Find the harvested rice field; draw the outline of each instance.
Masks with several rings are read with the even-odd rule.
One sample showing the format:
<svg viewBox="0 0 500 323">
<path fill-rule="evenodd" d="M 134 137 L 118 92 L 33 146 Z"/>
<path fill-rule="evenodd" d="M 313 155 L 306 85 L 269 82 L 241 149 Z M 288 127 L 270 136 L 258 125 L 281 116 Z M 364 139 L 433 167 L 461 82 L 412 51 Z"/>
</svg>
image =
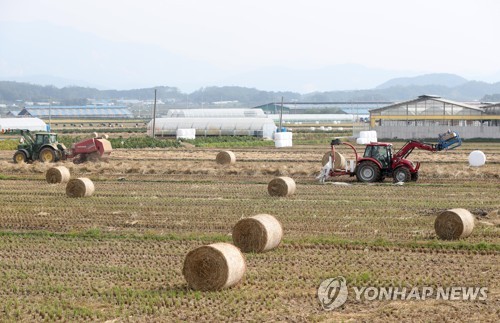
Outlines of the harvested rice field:
<svg viewBox="0 0 500 323">
<path fill-rule="evenodd" d="M 457 150 L 435 153 L 415 150 L 409 159 L 422 162 L 419 180 L 400 186 L 387 179 L 383 183 L 369 184 L 356 183 L 355 177 L 339 177 L 322 184 L 315 180 L 321 169 L 321 160 L 329 146 L 306 145 L 277 149 L 273 147 L 227 148 L 115 149 L 108 162 L 73 164 L 68 161 L 49 165 L 38 162 L 18 165 L 12 162 L 13 151 L 0 151 L 0 321 L 108 321 L 112 322 L 193 321 L 363 321 L 367 322 L 406 321 L 498 321 L 500 312 L 500 143 L 465 143 Z M 245 253 L 246 272 L 242 281 L 235 286 L 217 291 L 197 291 L 189 289 L 182 272 L 184 258 L 189 251 L 204 245 L 219 242 L 232 243 L 231 230 L 240 219 L 264 213 L 274 215 L 284 227 L 281 246 L 264 253 Z M 488 297 L 473 299 L 442 299 L 431 295 L 425 299 L 380 299 L 367 292 L 358 299 L 356 292 L 363 288 L 425 288 L 484 287 Z M 475 216 L 475 227 L 469 237 L 453 241 L 439 240 L 434 230 L 434 221 L 439 213 L 451 208 L 465 208 Z M 89 178 L 96 188 L 91 197 L 68 198 L 64 184 L 48 184 L 44 173 L 53 166 L 66 166 L 74 178 Z M 321 281 L 342 275 L 348 286 L 347 302 L 331 311 L 324 310 L 317 295 Z M 268 183 L 277 176 L 290 176 L 296 183 L 295 194 L 284 197 L 271 197 L 267 190 Z M 488 156 L 484 167 L 469 167 L 467 159 L 469 153 L 477 148 Z M 235 164 L 221 165 L 216 163 L 216 154 L 223 150 L 231 150 L 236 156 Z M 349 150 L 345 150 L 346 159 L 352 158 Z"/>
</svg>

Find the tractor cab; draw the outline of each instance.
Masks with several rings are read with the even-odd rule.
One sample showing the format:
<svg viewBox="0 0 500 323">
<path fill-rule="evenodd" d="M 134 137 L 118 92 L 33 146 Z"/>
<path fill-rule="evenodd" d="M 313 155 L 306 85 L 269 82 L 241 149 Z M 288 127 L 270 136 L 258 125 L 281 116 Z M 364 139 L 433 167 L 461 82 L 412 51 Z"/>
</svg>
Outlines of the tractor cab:
<svg viewBox="0 0 500 323">
<path fill-rule="evenodd" d="M 39 152 L 43 147 L 50 146 L 55 150 L 58 150 L 57 145 L 58 143 L 57 138 L 57 134 L 51 133 L 42 132 L 40 133 L 35 134 L 32 147 L 32 152 L 34 156 L 38 155 L 37 152 Z"/>
<path fill-rule="evenodd" d="M 57 134 L 49 133 L 37 133 L 36 136 L 35 140 L 35 144 L 39 145 L 50 144 L 56 144 L 58 143 L 57 138 Z"/>
<path fill-rule="evenodd" d="M 363 158 L 372 158 L 378 161 L 382 165 L 382 169 L 390 168 L 391 164 L 392 154 L 392 144 L 384 143 L 375 143 L 373 144 L 369 144 L 366 146 Z"/>
</svg>

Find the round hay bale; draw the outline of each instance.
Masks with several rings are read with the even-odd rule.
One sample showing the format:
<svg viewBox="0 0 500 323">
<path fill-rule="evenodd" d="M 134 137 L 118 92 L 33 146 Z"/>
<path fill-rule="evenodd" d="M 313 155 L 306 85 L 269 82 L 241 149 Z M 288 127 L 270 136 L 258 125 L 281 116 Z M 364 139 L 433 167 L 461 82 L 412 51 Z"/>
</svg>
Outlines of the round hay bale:
<svg viewBox="0 0 500 323">
<path fill-rule="evenodd" d="M 478 150 L 474 150 L 476 151 L 473 151 L 469 154 L 468 159 L 470 166 L 479 167 L 485 165 L 486 160 L 486 156 L 485 155 L 482 151 Z"/>
<path fill-rule="evenodd" d="M 243 219 L 237 222 L 232 231 L 232 237 L 234 245 L 238 247 L 243 252 L 264 252 L 276 248 L 281 242 L 283 231 L 281 223 L 276 218 L 271 215 L 265 214 L 260 214 Z"/>
<path fill-rule="evenodd" d="M 326 165 L 327 162 L 328 164 L 329 158 L 331 155 L 331 151 L 329 151 L 325 153 L 322 158 L 322 166 Z"/>
<path fill-rule="evenodd" d="M 447 240 L 451 240 L 468 237 L 472 233 L 474 226 L 474 216 L 466 209 L 457 208 L 453 209 L 447 210 L 439 214 L 436 219 L 434 225 L 436 233 L 441 239 Z"/>
<path fill-rule="evenodd" d="M 186 256 L 184 262 L 182 272 L 190 288 L 203 291 L 219 290 L 233 286 L 240 282 L 244 275 L 246 270 L 246 265 L 244 257 L 238 248 L 228 243 L 217 243 L 203 246 L 190 251 Z"/>
<path fill-rule="evenodd" d="M 334 165 L 334 169 L 345 169 L 346 167 L 346 160 L 344 156 L 336 151 L 335 152 L 335 158 Z M 325 166 L 328 162 L 331 155 L 331 150 L 330 152 L 326 152 L 323 156 L 322 161 L 322 165 Z"/>
<path fill-rule="evenodd" d="M 66 183 L 70 180 L 70 173 L 69 169 L 64 166 L 56 166 L 58 167 L 53 167 L 47 170 L 46 175 L 46 180 L 49 184 Z"/>
<path fill-rule="evenodd" d="M 216 161 L 218 164 L 225 165 L 233 164 L 236 162 L 236 158 L 235 154 L 231 151 L 222 151 L 218 153 L 216 157 Z"/>
<path fill-rule="evenodd" d="M 294 194 L 296 189 L 295 181 L 292 178 L 288 177 L 277 177 L 270 181 L 268 185 L 268 193 L 272 196 L 286 196 Z"/>
<path fill-rule="evenodd" d="M 73 179 L 68 182 L 66 186 L 66 193 L 68 197 L 76 198 L 77 197 L 90 197 L 94 193 L 95 189 L 93 182 L 90 179 L 86 178 L 76 178 L 78 179 Z"/>
</svg>

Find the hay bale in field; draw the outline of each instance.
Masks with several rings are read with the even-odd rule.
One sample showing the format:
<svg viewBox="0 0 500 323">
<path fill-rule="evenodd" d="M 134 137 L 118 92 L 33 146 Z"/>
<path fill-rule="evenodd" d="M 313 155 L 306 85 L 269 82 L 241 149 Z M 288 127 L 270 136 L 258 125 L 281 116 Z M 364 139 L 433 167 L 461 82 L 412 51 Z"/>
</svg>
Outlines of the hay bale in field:
<svg viewBox="0 0 500 323">
<path fill-rule="evenodd" d="M 69 169 L 64 166 L 56 166 L 58 167 L 53 167 L 47 170 L 46 175 L 46 180 L 49 184 L 66 183 L 70 180 L 70 173 Z"/>
<path fill-rule="evenodd" d="M 294 194 L 296 189 L 295 181 L 292 178 L 288 177 L 277 177 L 270 181 L 268 185 L 268 193 L 272 196 L 280 196 L 282 197 Z"/>
<path fill-rule="evenodd" d="M 234 164 L 236 162 L 236 158 L 235 154 L 231 151 L 222 151 L 217 154 L 216 159 L 217 164 L 226 165 Z"/>
<path fill-rule="evenodd" d="M 217 243 L 203 246 L 190 251 L 185 258 L 182 273 L 190 288 L 203 291 L 218 290 L 236 285 L 244 276 L 246 269 L 246 265 L 244 257 L 238 248 L 228 243 Z"/>
<path fill-rule="evenodd" d="M 439 214 L 436 219 L 434 225 L 436 233 L 441 239 L 447 240 L 451 240 L 468 237 L 472 233 L 474 226 L 474 216 L 466 209 L 457 208 L 453 209 L 447 210 Z"/>
<path fill-rule="evenodd" d="M 234 245 L 244 252 L 264 252 L 276 248 L 280 243 L 283 235 L 283 231 L 281 223 L 276 218 L 271 215 L 265 214 L 260 214 L 243 219 L 237 222 L 232 231 L 232 237 Z"/>
<path fill-rule="evenodd" d="M 347 162 L 344 156 L 336 151 L 335 152 L 335 158 L 334 165 L 334 169 L 346 169 Z M 330 152 L 326 152 L 323 156 L 322 160 L 322 164 L 323 166 L 327 164 L 329 162 L 329 158 L 331 155 L 331 150 Z"/>
<path fill-rule="evenodd" d="M 469 154 L 468 159 L 470 166 L 479 167 L 485 165 L 486 160 L 486 156 L 483 152 L 479 150 L 474 150 L 476 151 L 473 151 Z"/>
<path fill-rule="evenodd" d="M 76 178 L 78 179 L 73 179 L 68 182 L 66 186 L 66 193 L 68 197 L 90 197 L 94 193 L 95 189 L 93 182 L 90 179 L 86 178 Z"/>
</svg>

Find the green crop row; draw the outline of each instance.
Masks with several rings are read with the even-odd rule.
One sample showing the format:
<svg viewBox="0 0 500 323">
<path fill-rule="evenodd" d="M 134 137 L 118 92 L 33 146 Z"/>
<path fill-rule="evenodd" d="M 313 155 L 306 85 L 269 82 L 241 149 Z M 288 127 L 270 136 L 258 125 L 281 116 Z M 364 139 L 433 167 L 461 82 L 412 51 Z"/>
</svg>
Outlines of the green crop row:
<svg viewBox="0 0 500 323">
<path fill-rule="evenodd" d="M 19 143 L 19 141 L 15 139 L 7 139 L 5 140 L 0 140 L 0 150 L 16 150 Z"/>
</svg>

